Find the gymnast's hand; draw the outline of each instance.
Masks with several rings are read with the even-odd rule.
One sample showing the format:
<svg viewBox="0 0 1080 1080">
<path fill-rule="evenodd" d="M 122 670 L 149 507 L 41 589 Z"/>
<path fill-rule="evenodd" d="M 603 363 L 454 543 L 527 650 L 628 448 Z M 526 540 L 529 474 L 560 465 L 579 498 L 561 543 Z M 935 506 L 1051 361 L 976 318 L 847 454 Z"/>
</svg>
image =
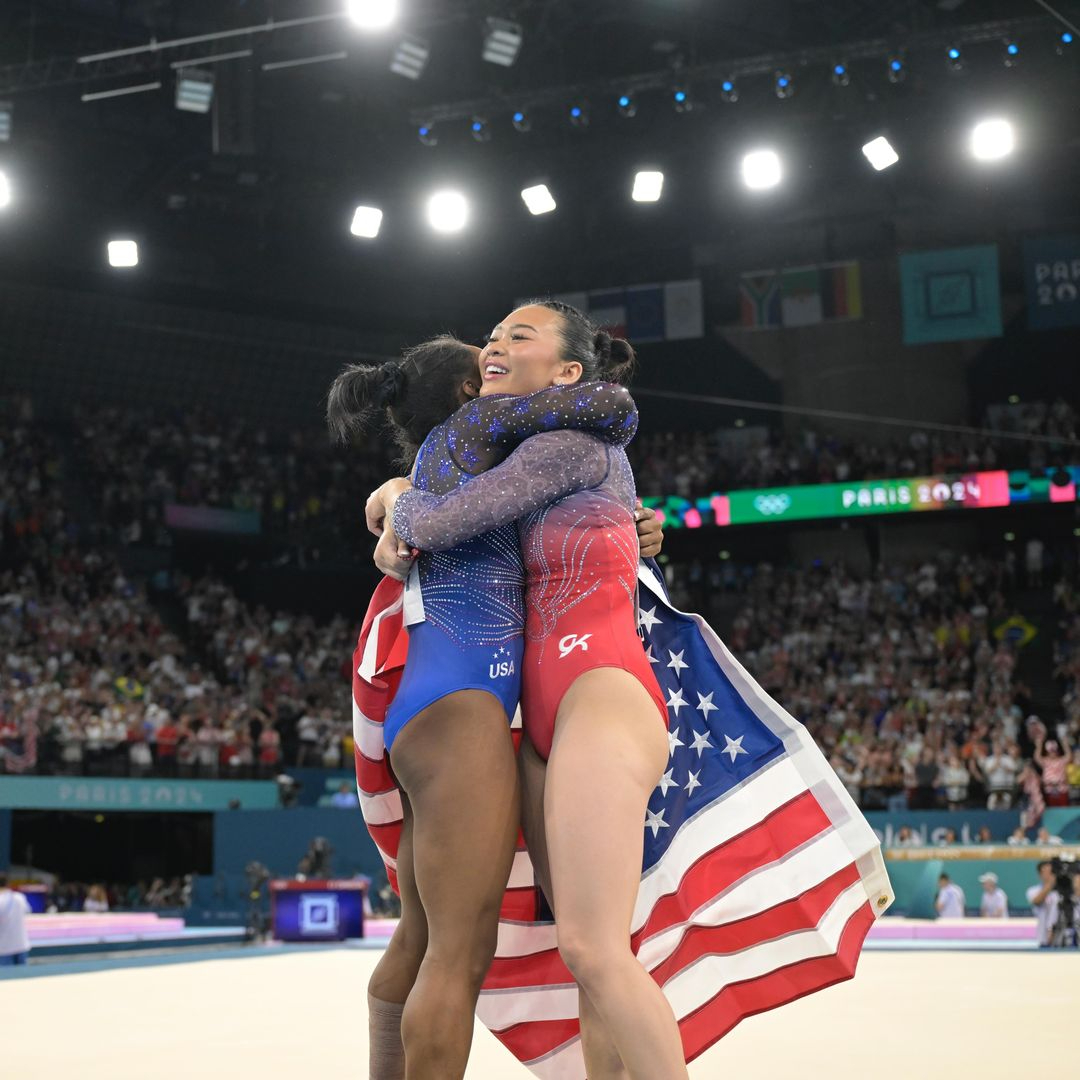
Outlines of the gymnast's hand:
<svg viewBox="0 0 1080 1080">
<path fill-rule="evenodd" d="M 398 539 L 391 526 L 387 526 L 381 536 L 375 548 L 374 559 L 377 568 L 385 575 L 400 581 L 405 581 L 418 554 L 417 551 Z"/>
<path fill-rule="evenodd" d="M 382 535 L 386 519 L 392 512 L 397 499 L 403 492 L 412 488 L 412 482 L 406 478 L 393 478 L 369 495 L 365 509 L 366 523 L 369 531 L 378 536 Z"/>
<path fill-rule="evenodd" d="M 635 514 L 640 551 L 640 557 L 645 558 L 655 557 L 661 550 L 664 537 L 663 529 L 654 509 L 643 507 L 639 501 Z"/>
</svg>

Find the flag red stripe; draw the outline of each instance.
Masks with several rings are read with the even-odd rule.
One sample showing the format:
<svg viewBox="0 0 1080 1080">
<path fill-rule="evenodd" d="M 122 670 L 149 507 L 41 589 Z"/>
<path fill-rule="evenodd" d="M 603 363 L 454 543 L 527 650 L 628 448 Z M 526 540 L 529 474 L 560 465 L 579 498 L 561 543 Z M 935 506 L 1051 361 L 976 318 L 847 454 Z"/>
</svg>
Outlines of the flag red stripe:
<svg viewBox="0 0 1080 1080">
<path fill-rule="evenodd" d="M 374 794 L 397 789 L 397 785 L 385 763 L 385 757 L 380 763 L 373 762 L 366 758 L 358 751 L 356 756 L 356 775 L 358 784 L 363 791 Z"/>
<path fill-rule="evenodd" d="M 645 925 L 631 938 L 636 952 L 642 940 L 673 924 L 685 921 L 702 905 L 722 892 L 748 873 L 779 859 L 829 827 L 829 819 L 811 792 L 807 791 L 780 807 L 762 821 L 701 856 L 683 876 L 677 892 L 666 894 L 657 901 Z"/>
<path fill-rule="evenodd" d="M 500 913 L 500 919 L 518 922 L 529 922 L 535 920 L 537 916 L 537 907 L 535 889 L 527 887 L 515 889 L 507 889 L 501 902 Z M 519 977 L 517 985 L 522 985 Z"/>
<path fill-rule="evenodd" d="M 575 981 L 563 962 L 557 948 L 553 948 L 519 957 L 495 957 L 483 985 L 484 990 L 517 989 L 524 987 L 538 987 L 569 984 Z"/>
<path fill-rule="evenodd" d="M 548 1054 L 579 1034 L 579 1023 L 577 1019 L 569 1020 L 551 1020 L 521 1023 L 493 1034 L 521 1061 L 527 1062 Z"/>
<path fill-rule="evenodd" d="M 383 825 L 367 824 L 368 830 L 377 846 L 383 851 L 390 853 L 391 857 L 396 857 L 402 828 L 401 821 Z"/>
<path fill-rule="evenodd" d="M 791 933 L 813 929 L 842 892 L 860 879 L 856 864 L 851 864 L 800 896 L 743 919 L 713 927 L 691 927 L 673 953 L 650 973 L 662 985 L 688 965 L 703 956 L 732 954 Z"/>
<path fill-rule="evenodd" d="M 836 954 L 797 962 L 754 979 L 728 986 L 708 1002 L 679 1023 L 687 1061 L 692 1061 L 725 1035 L 744 1018 L 788 1003 L 853 976 L 862 943 L 875 918 L 868 902 L 858 909 L 848 921 L 842 933 Z"/>
</svg>

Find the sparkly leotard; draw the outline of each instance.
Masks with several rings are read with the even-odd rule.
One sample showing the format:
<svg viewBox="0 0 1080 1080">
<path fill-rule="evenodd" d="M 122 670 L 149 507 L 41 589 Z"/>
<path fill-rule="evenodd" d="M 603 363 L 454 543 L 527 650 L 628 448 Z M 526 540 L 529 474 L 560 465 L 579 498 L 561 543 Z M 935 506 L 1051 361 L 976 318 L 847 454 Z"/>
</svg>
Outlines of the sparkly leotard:
<svg viewBox="0 0 1080 1080">
<path fill-rule="evenodd" d="M 651 695 L 666 727 L 667 708 L 636 630 L 635 595 L 638 548 L 634 518 L 634 479 L 624 450 L 580 431 L 563 430 L 537 435 L 526 440 L 502 463 L 455 491 L 440 495 L 413 490 L 401 495 L 394 510 L 394 527 L 401 538 L 425 551 L 454 548 L 479 531 L 498 529 L 517 520 L 526 572 L 526 634 L 522 705 L 525 728 L 540 755 L 549 756 L 558 706 L 576 677 L 598 667 L 618 667 L 634 675 Z"/>
<path fill-rule="evenodd" d="M 485 530 L 473 530 L 458 543 L 421 547 L 413 583 L 422 599 L 423 620 L 409 625 L 409 650 L 401 684 L 386 715 L 384 738 L 389 751 L 398 733 L 412 717 L 447 694 L 466 689 L 486 690 L 498 697 L 510 719 L 516 711 L 520 692 L 524 624 L 524 570 L 517 533 L 511 519 Z M 602 382 L 553 387 L 525 397 L 497 396 L 475 399 L 430 433 L 417 456 L 413 489 L 437 497 L 469 488 L 475 476 L 500 463 L 524 438 L 571 427 L 595 433 L 599 438 L 624 446 L 637 429 L 637 409 L 625 388 Z"/>
</svg>

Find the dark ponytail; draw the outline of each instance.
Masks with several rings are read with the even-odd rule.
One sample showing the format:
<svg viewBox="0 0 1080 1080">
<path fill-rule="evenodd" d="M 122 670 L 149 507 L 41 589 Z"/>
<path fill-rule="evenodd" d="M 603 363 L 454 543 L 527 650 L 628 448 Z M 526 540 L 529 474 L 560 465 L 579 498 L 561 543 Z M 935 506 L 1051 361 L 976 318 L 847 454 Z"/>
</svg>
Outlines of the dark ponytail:
<svg viewBox="0 0 1080 1080">
<path fill-rule="evenodd" d="M 470 377 L 479 378 L 476 355 L 470 347 L 452 336 L 444 335 L 407 350 L 400 359 L 379 365 L 349 365 L 337 376 L 328 394 L 326 414 L 329 431 L 335 441 L 346 445 L 364 431 L 383 423 L 388 426 L 405 460 L 410 462 L 431 429 L 446 420 L 461 405 L 460 390 L 463 382 Z"/>
<path fill-rule="evenodd" d="M 562 316 L 561 336 L 563 345 L 562 359 L 576 361 L 582 365 L 582 381 L 602 381 L 626 384 L 632 376 L 636 366 L 635 352 L 629 342 L 621 338 L 613 338 L 609 332 L 599 328 L 577 308 L 555 299 L 538 299 L 519 306 L 542 306 Z"/>
<path fill-rule="evenodd" d="M 326 413 L 328 427 L 333 441 L 346 445 L 380 419 L 379 413 L 396 405 L 406 389 L 408 378 L 401 361 L 393 361 L 379 365 L 350 364 L 337 376 L 328 394 Z"/>
</svg>

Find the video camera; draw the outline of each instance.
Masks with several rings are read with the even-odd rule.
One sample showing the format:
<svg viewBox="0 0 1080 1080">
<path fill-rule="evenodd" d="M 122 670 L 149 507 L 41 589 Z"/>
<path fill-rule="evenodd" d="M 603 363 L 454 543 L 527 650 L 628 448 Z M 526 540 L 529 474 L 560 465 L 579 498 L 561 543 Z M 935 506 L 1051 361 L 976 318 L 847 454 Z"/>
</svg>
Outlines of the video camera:
<svg viewBox="0 0 1080 1080">
<path fill-rule="evenodd" d="M 1058 895 L 1058 911 L 1056 923 L 1051 929 L 1050 946 L 1061 947 L 1067 946 L 1080 947 L 1080 918 L 1080 901 L 1077 896 L 1073 877 L 1080 869 L 1080 865 L 1072 854 L 1064 854 L 1050 858 L 1049 863 L 1054 879 L 1053 891 Z"/>
</svg>

